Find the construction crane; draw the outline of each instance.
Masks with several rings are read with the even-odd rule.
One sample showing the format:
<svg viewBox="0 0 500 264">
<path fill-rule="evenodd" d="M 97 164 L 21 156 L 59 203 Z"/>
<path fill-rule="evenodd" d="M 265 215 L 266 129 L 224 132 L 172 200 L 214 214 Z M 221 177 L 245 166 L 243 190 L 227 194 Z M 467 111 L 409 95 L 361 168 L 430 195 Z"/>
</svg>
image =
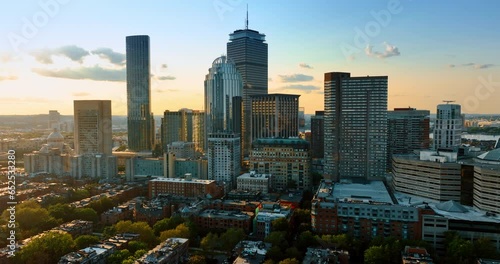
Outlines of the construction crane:
<svg viewBox="0 0 500 264">
<path fill-rule="evenodd" d="M 444 101 L 447 105 L 448 104 L 456 101 L 453 100 L 443 100 L 443 103 Z"/>
</svg>

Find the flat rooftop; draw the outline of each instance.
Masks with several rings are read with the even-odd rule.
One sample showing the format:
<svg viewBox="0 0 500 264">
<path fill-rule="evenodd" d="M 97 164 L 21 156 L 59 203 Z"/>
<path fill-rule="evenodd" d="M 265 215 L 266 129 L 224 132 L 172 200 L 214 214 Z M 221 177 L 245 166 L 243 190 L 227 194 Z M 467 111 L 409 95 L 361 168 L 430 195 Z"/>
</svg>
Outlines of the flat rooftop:
<svg viewBox="0 0 500 264">
<path fill-rule="evenodd" d="M 382 181 L 373 181 L 366 184 L 354 183 L 336 183 L 325 181 L 323 181 L 320 185 L 319 189 L 316 195 L 318 199 L 319 198 L 329 198 L 335 201 L 344 202 L 384 203 L 390 204 L 394 204 L 390 194 Z"/>
<path fill-rule="evenodd" d="M 190 183 L 205 184 L 209 184 L 215 182 L 214 180 L 209 180 L 195 179 L 187 180 L 189 179 L 179 178 L 172 178 L 160 177 L 149 181 L 152 182 L 177 182 Z"/>
</svg>

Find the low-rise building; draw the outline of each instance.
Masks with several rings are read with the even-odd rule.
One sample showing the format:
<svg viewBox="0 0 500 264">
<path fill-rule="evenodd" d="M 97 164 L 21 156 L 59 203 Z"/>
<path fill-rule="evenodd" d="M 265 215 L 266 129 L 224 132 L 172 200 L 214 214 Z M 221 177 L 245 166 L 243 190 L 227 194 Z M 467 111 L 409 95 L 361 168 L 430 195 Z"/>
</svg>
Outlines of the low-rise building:
<svg viewBox="0 0 500 264">
<path fill-rule="evenodd" d="M 373 181 L 365 184 L 355 183 L 334 183 L 329 180 L 325 180 L 320 183 L 319 188 L 312 200 L 311 217 L 311 222 L 313 231 L 319 234 L 339 234 L 346 233 L 361 240 L 368 241 L 375 237 L 380 236 L 384 237 L 393 236 L 400 239 L 420 239 L 421 235 L 421 224 L 419 220 L 421 213 L 416 207 L 398 204 L 397 200 L 392 196 L 382 181 Z"/>
<path fill-rule="evenodd" d="M 256 214 L 254 220 L 253 231 L 255 236 L 262 239 L 268 236 L 271 231 L 272 233 L 272 222 L 277 219 L 284 218 L 290 221 L 292 213 L 291 207 L 287 206 L 280 205 L 279 203 L 273 202 L 262 202 L 260 206 L 255 210 Z"/>
<path fill-rule="evenodd" d="M 152 263 L 159 264 L 173 264 L 184 263 L 187 258 L 188 254 L 189 246 L 189 240 L 184 238 L 169 238 L 134 262 L 137 264 L 148 264 Z"/>
<path fill-rule="evenodd" d="M 237 177 L 237 189 L 239 190 L 254 191 L 260 191 L 265 194 L 269 192 L 270 186 L 272 181 L 271 180 L 271 175 L 267 174 L 258 174 L 254 171 L 250 171 L 249 173 L 245 173 Z"/>
<path fill-rule="evenodd" d="M 433 260 L 427 250 L 423 248 L 406 246 L 403 252 L 402 253 L 402 263 L 405 264 L 434 264 Z"/>
<path fill-rule="evenodd" d="M 350 260 L 349 252 L 341 250 L 328 249 L 314 248 L 309 247 L 303 260 L 302 264 L 309 264 L 313 263 L 318 264 L 349 264 L 349 258 Z"/>
<path fill-rule="evenodd" d="M 223 210 L 207 209 L 198 214 L 195 218 L 195 222 L 201 230 L 207 230 L 211 229 L 220 230 L 226 230 L 229 228 L 242 228 L 246 233 L 250 232 L 252 225 L 252 220 L 255 214 L 251 212 L 246 212 Z"/>
<path fill-rule="evenodd" d="M 267 252 L 271 248 L 272 244 L 261 241 L 255 241 L 243 240 L 238 243 L 233 250 L 234 255 L 238 255 L 232 264 L 260 264 L 264 262 Z"/>
<path fill-rule="evenodd" d="M 176 178 L 157 178 L 149 181 L 149 197 L 153 198 L 161 194 L 169 194 L 182 196 L 187 197 L 203 197 L 218 198 L 222 197 L 223 193 L 223 188 L 218 185 L 215 180 L 208 180 L 192 179 L 188 178 L 184 179 Z"/>
</svg>

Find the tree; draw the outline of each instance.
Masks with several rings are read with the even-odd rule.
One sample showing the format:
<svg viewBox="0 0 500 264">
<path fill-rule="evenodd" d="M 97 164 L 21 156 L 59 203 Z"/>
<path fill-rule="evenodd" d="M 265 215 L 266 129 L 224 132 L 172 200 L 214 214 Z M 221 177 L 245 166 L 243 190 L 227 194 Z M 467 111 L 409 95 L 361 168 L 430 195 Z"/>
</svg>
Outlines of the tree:
<svg viewBox="0 0 500 264">
<path fill-rule="evenodd" d="M 131 254 L 135 254 L 137 251 L 144 250 L 148 249 L 148 247 L 146 243 L 139 241 L 137 241 L 133 240 L 135 241 L 131 241 L 128 243 L 128 247 L 127 247 L 131 253 Z"/>
<path fill-rule="evenodd" d="M 309 247 L 313 247 L 317 245 L 318 245 L 318 241 L 316 239 L 310 231 L 304 231 L 306 232 L 302 232 L 298 237 L 296 243 L 298 249 L 303 252 L 306 252 L 308 246 Z"/>
<path fill-rule="evenodd" d="M 21 231 L 20 239 L 26 238 L 32 236 L 41 232 L 52 228 L 62 223 L 62 221 L 55 218 L 50 215 L 47 209 L 41 207 L 37 202 L 33 201 L 27 201 L 20 204 L 16 206 L 16 221 Z M 2 219 L 5 220 L 9 217 L 9 212 L 5 210 L 2 215 Z"/>
<path fill-rule="evenodd" d="M 82 249 L 94 244 L 96 244 L 100 241 L 99 237 L 92 235 L 81 235 L 74 240 L 76 247 L 76 249 Z"/>
<path fill-rule="evenodd" d="M 289 229 L 289 223 L 286 218 L 282 217 L 284 218 L 279 218 L 274 220 L 271 224 L 273 232 L 274 231 L 282 231 L 287 232 Z"/>
<path fill-rule="evenodd" d="M 265 238 L 265 242 L 268 242 L 275 246 L 279 247 L 281 250 L 285 250 L 289 245 L 287 240 L 286 239 L 286 233 L 282 231 L 272 231 L 274 232 L 270 232 L 268 236 Z"/>
<path fill-rule="evenodd" d="M 221 247 L 220 242 L 221 242 L 218 235 L 215 233 L 210 232 L 201 240 L 200 244 L 201 248 L 206 251 L 211 251 L 215 249 L 219 249 Z"/>
<path fill-rule="evenodd" d="M 162 232 L 166 230 L 168 230 L 176 228 L 179 224 L 184 223 L 184 219 L 182 217 L 178 216 L 174 216 L 170 218 L 165 218 L 161 220 L 156 222 L 153 226 L 154 233 L 158 236 Z"/>
<path fill-rule="evenodd" d="M 384 264 L 389 263 L 390 259 L 388 255 L 386 254 L 383 246 L 372 246 L 366 250 L 364 254 L 364 263 L 369 264 Z"/>
<path fill-rule="evenodd" d="M 94 209 L 90 208 L 76 208 L 74 211 L 73 219 L 71 220 L 78 219 L 94 222 L 94 223 L 98 221 L 99 219 L 97 212 Z"/>
<path fill-rule="evenodd" d="M 122 249 L 124 250 L 117 251 L 108 256 L 106 263 L 111 264 L 120 264 L 125 260 L 131 256 L 131 255 L 128 249 Z"/>
<path fill-rule="evenodd" d="M 136 222 L 132 223 L 131 221 L 119 221 L 115 226 L 117 234 L 118 233 L 134 233 L 139 234 L 139 240 L 151 246 L 155 245 L 157 243 L 157 239 L 151 227 L 145 222 Z"/>
<path fill-rule="evenodd" d="M 20 260 L 21 263 L 25 263 L 29 264 L 34 263 L 57 263 L 62 256 L 74 250 L 75 246 L 75 243 L 72 238 L 71 235 L 65 232 L 54 231 L 50 231 L 36 238 L 35 238 L 29 243 L 25 246 L 21 250 L 16 257 Z"/>
<path fill-rule="evenodd" d="M 293 258 L 289 258 L 285 259 L 279 262 L 279 264 L 300 264 L 300 263 L 297 259 Z"/>
<path fill-rule="evenodd" d="M 139 259 L 140 258 L 148 252 L 146 249 L 139 249 L 141 250 L 137 250 L 134 254 L 135 259 Z"/>
<path fill-rule="evenodd" d="M 304 253 L 300 251 L 295 247 L 291 247 L 287 249 L 286 248 L 285 254 L 287 257 L 292 258 L 299 260 L 303 259 Z"/>
<path fill-rule="evenodd" d="M 189 229 L 185 223 L 179 225 L 174 229 L 168 230 L 161 232 L 160 236 L 160 240 L 163 241 L 167 240 L 169 238 L 175 237 L 184 238 L 188 238 L 190 237 L 190 233 Z"/>
<path fill-rule="evenodd" d="M 277 262 L 285 258 L 285 254 L 284 254 L 279 246 L 277 246 L 273 245 L 267 252 L 266 254 L 266 258 L 272 259 L 273 261 Z"/>
<path fill-rule="evenodd" d="M 52 205 L 48 207 L 48 211 L 51 216 L 57 219 L 61 219 L 63 222 L 67 222 L 72 220 L 74 218 L 72 218 L 74 211 L 75 208 L 71 207 L 69 204 L 57 203 L 59 204 Z"/>
<path fill-rule="evenodd" d="M 486 238 L 480 238 L 473 242 L 475 251 L 475 255 L 479 258 L 498 259 L 500 254 L 497 251 L 495 246 L 492 241 Z"/>
<path fill-rule="evenodd" d="M 239 228 L 229 228 L 227 231 L 222 234 L 221 233 L 220 239 L 222 243 L 222 249 L 228 252 L 231 252 L 234 247 L 235 247 L 237 243 L 245 238 L 245 233 L 243 229 Z"/>
<path fill-rule="evenodd" d="M 206 258 L 204 256 L 200 255 L 193 255 L 189 257 L 188 264 L 205 264 L 206 262 Z"/>
</svg>

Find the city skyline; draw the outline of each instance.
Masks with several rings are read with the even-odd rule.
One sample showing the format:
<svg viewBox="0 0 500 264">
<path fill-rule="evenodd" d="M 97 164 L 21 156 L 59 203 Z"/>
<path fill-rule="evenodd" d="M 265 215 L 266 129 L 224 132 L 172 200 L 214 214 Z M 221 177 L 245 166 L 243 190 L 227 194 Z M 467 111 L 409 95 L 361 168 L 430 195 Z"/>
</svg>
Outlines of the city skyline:
<svg viewBox="0 0 500 264">
<path fill-rule="evenodd" d="M 498 67 L 495 63 L 500 57 L 495 51 L 500 39 L 489 30 L 500 23 L 494 15 L 499 9 L 493 1 L 482 1 L 473 5 L 465 1 L 424 2 L 391 0 L 366 2 L 335 1 L 301 2 L 274 2 L 254 1 L 249 3 L 249 28 L 265 34 L 269 50 L 269 93 L 301 94 L 300 106 L 305 108 L 307 115 L 323 109 L 323 75 L 327 72 L 350 72 L 354 75 L 389 76 L 391 81 L 388 90 L 388 109 L 408 106 L 435 112 L 435 106 L 448 99 L 462 105 L 463 113 L 498 113 L 495 103 L 500 100 Z M 64 116 L 72 113 L 73 100 L 112 100 L 112 112 L 117 115 L 127 115 L 127 105 L 124 37 L 132 35 L 149 35 L 151 39 L 152 112 L 159 114 L 166 110 L 175 111 L 182 108 L 203 110 L 203 79 L 213 59 L 225 53 L 230 33 L 244 28 L 248 1 L 229 1 L 219 0 L 193 3 L 177 1 L 165 3 L 156 2 L 148 5 L 137 3 L 107 3 L 46 0 L 6 4 L 1 13 L 0 46 L 0 90 L 4 95 L 0 100 L 3 106 L 0 115 L 45 113 L 56 108 Z M 129 13 L 133 11 L 137 20 L 129 19 Z M 332 15 L 327 9 L 343 11 Z M 435 12 L 426 12 L 430 7 Z"/>
</svg>

